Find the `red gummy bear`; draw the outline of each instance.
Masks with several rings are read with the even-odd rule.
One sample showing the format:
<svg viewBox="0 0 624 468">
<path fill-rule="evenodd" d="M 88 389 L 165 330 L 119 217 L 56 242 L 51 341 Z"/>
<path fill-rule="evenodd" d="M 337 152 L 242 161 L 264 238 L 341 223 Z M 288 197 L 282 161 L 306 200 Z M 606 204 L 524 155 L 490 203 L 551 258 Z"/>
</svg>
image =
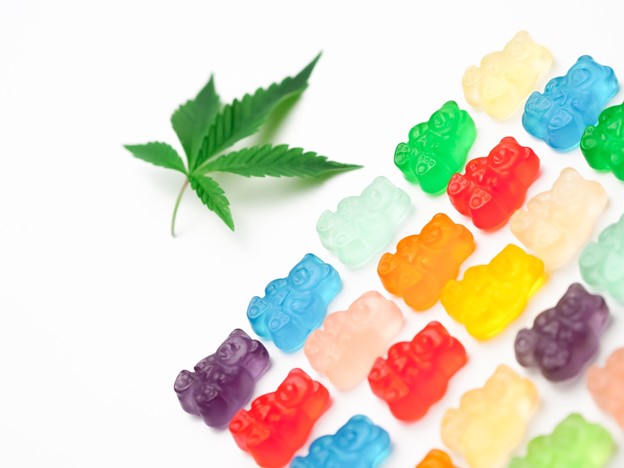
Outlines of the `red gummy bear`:
<svg viewBox="0 0 624 468">
<path fill-rule="evenodd" d="M 499 144 L 492 149 L 487 157 L 475 158 L 467 163 L 465 174 L 454 173 L 449 183 L 447 190 L 451 203 L 461 213 L 472 218 L 473 223 L 477 228 L 491 230 L 501 227 L 517 209 L 521 207 L 528 188 L 538 176 L 540 163 L 539 159 L 531 148 L 521 146 L 513 137 L 504 137 Z"/>
<path fill-rule="evenodd" d="M 259 396 L 252 402 L 250 410 L 240 410 L 232 419 L 229 428 L 238 446 L 243 450 L 251 454 L 259 466 L 268 468 L 281 467 L 287 464 L 298 450 L 304 445 L 315 423 L 331 404 L 328 390 L 320 383 L 311 379 L 302 369 L 294 368 L 275 392 Z"/>
<path fill-rule="evenodd" d="M 414 421 L 423 417 L 431 406 L 442 398 L 446 391 L 449 379 L 468 361 L 465 349 L 457 339 L 449 335 L 446 329 L 438 322 L 432 321 L 409 342 L 399 342 L 390 347 L 387 359 L 378 358 L 369 374 L 368 379 L 373 393 L 387 402 L 393 415 L 398 419 L 406 421 Z"/>
</svg>

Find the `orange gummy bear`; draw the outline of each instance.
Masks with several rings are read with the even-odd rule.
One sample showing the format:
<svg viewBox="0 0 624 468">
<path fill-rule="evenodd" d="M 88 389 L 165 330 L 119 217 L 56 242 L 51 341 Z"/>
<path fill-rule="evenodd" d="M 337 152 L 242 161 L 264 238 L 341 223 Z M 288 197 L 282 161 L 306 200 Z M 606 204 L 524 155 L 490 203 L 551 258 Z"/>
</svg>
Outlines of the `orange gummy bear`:
<svg viewBox="0 0 624 468">
<path fill-rule="evenodd" d="M 453 464 L 451 459 L 447 453 L 441 450 L 435 449 L 429 451 L 425 457 L 415 468 L 458 468 Z"/>
<path fill-rule="evenodd" d="M 450 280 L 456 278 L 462 263 L 475 249 L 474 237 L 464 225 L 454 223 L 446 214 L 438 213 L 423 228 L 420 234 L 407 236 L 398 242 L 396 253 L 386 253 L 381 257 L 377 270 L 382 283 L 387 291 L 403 298 L 407 305 L 416 310 L 423 311 L 433 306 L 438 299 L 445 284 Z"/>
</svg>

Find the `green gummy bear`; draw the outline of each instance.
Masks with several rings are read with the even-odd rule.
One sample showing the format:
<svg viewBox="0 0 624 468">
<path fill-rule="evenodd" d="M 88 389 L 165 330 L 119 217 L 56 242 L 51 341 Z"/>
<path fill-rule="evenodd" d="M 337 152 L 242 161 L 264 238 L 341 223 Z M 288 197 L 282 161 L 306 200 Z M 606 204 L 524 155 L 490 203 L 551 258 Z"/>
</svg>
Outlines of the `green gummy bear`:
<svg viewBox="0 0 624 468">
<path fill-rule="evenodd" d="M 428 121 L 416 125 L 409 131 L 409 138 L 407 143 L 399 143 L 395 151 L 394 160 L 395 164 L 401 171 L 409 182 L 420 185 L 423 191 L 431 195 L 439 194 L 445 191 L 451 178 L 454 173 L 461 171 L 466 162 L 468 152 L 476 138 L 476 128 L 473 120 L 467 111 L 461 110 L 455 101 L 448 101 L 440 109 L 433 113 Z"/>
<path fill-rule="evenodd" d="M 580 414 L 572 413 L 559 423 L 553 432 L 548 435 L 539 436 L 531 440 L 528 445 L 528 454 L 524 457 L 514 457 L 508 468 L 599 468 L 604 466 L 611 457 L 615 449 L 614 441 L 608 431 L 600 425 L 588 422 Z"/>
<path fill-rule="evenodd" d="M 597 126 L 590 125 L 586 128 L 581 139 L 580 148 L 589 166 L 598 171 L 610 171 L 620 180 L 624 181 L 624 102 L 622 104 L 609 107 L 600 113 Z"/>
</svg>

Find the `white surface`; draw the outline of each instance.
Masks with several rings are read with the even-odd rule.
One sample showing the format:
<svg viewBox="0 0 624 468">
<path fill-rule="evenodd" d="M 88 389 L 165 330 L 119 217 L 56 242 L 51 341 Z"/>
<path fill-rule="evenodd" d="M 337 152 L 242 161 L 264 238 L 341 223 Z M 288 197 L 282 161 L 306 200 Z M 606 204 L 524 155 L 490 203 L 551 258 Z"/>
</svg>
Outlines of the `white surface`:
<svg viewBox="0 0 624 468">
<path fill-rule="evenodd" d="M 469 158 L 486 154 L 503 136 L 512 135 L 539 154 L 544 169 L 528 196 L 549 188 L 563 166 L 574 166 L 585 176 L 602 182 L 611 198 L 593 236 L 623 213 L 624 186 L 609 174 L 595 174 L 585 163 L 579 150 L 557 154 L 522 130 L 519 114 L 503 124 L 467 107 L 460 87 L 463 71 L 487 53 L 500 48 L 522 28 L 553 52 L 556 63 L 548 77 L 563 74 L 581 54 L 589 54 L 624 78 L 620 3 L 582 2 L 413 2 L 380 4 L 375 8 L 359 3 L 317 1 L 301 7 L 293 2 L 104 2 L 14 2 L 0 4 L 0 204 L 0 318 L 0 467 L 253 466 L 252 459 L 236 447 L 229 433 L 213 431 L 181 410 L 171 386 L 178 372 L 211 353 L 235 326 L 252 332 L 245 316 L 247 302 L 274 278 L 283 276 L 307 252 L 313 252 L 339 269 L 345 287 L 329 308 L 340 311 L 367 289 L 382 289 L 374 263 L 350 272 L 321 246 L 314 229 L 318 215 L 347 195 L 359 193 L 376 175 L 385 175 L 411 195 L 415 208 L 394 239 L 416 232 L 439 210 L 466 224 L 444 196 L 432 199 L 404 181 L 392 162 L 393 150 L 414 124 L 424 120 L 446 100 L 454 99 L 472 114 L 479 132 Z M 178 238 L 169 237 L 169 219 L 183 176 L 134 159 L 121 145 L 162 139 L 181 150 L 168 119 L 177 105 L 194 95 L 214 71 L 218 92 L 227 101 L 300 70 L 320 49 L 324 52 L 306 92 L 273 139 L 320 152 L 339 161 L 365 164 L 365 169 L 335 177 L 317 186 L 293 180 L 252 180 L 218 175 L 229 197 L 237 229 L 233 234 L 188 191 L 178 214 Z M 387 467 L 413 466 L 433 447 L 441 447 L 439 428 L 444 409 L 456 405 L 462 392 L 481 385 L 500 362 L 519 368 L 513 357 L 513 340 L 517 331 L 560 297 L 570 283 L 580 279 L 576 259 L 555 275 L 530 303 L 525 313 L 502 334 L 487 343 L 478 343 L 447 316 L 439 304 L 423 314 L 414 313 L 398 300 L 407 320 L 399 339 L 408 340 L 430 320 L 439 320 L 467 346 L 470 363 L 453 378 L 447 395 L 424 419 L 413 424 L 398 423 L 365 384 L 343 395 L 328 385 L 335 403 L 315 427 L 312 438 L 333 432 L 355 413 L 365 413 L 390 432 L 394 448 Z M 529 428 L 527 439 L 550 430 L 573 410 L 607 426 L 620 446 L 623 434 L 610 417 L 597 409 L 582 381 L 554 386 L 535 373 L 522 371 L 534 378 L 541 395 L 541 408 Z M 302 352 L 287 356 L 267 343 L 274 363 L 256 387 L 256 395 L 273 390 L 294 365 L 312 372 Z M 513 238 L 507 228 L 487 236 L 468 225 L 475 234 L 478 248 L 463 267 L 486 262 Z M 608 298 L 615 319 L 603 339 L 598 363 L 624 342 L 623 308 Z M 624 467 L 624 451 L 619 451 L 610 466 Z M 610 103 L 622 102 L 622 91 Z"/>
</svg>

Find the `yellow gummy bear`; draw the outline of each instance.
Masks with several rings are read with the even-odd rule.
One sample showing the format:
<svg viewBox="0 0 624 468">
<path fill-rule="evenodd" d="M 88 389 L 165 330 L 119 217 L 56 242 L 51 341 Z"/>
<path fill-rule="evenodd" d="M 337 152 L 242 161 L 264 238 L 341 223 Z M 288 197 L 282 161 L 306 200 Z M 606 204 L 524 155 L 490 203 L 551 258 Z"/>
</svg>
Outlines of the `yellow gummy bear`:
<svg viewBox="0 0 624 468">
<path fill-rule="evenodd" d="M 470 468 L 495 468 L 506 466 L 513 452 L 522 442 L 529 422 L 537 410 L 539 403 L 539 397 L 536 386 L 528 379 L 522 377 L 506 365 L 500 365 L 482 388 L 470 390 L 462 396 L 459 408 L 447 410 L 442 420 L 441 431 L 442 442 L 458 454 L 462 455 Z"/>
<path fill-rule="evenodd" d="M 493 337 L 501 332 L 522 313 L 529 299 L 546 281 L 544 263 L 538 258 L 527 253 L 516 245 L 509 244 L 486 265 L 477 265 L 467 269 L 462 280 L 451 280 L 443 288 L 440 299 L 448 314 L 457 321 L 465 325 L 469 334 L 478 339 L 485 340 Z"/>
<path fill-rule="evenodd" d="M 476 108 L 481 108 L 495 119 L 505 119 L 511 117 L 526 100 L 530 92 L 534 90 L 540 77 L 551 68 L 553 61 L 552 53 L 544 47 L 534 42 L 526 31 L 520 31 L 506 45 L 502 51 L 494 52 L 484 56 L 479 67 L 470 66 L 465 73 L 462 82 L 465 97 L 469 104 Z"/>
</svg>

